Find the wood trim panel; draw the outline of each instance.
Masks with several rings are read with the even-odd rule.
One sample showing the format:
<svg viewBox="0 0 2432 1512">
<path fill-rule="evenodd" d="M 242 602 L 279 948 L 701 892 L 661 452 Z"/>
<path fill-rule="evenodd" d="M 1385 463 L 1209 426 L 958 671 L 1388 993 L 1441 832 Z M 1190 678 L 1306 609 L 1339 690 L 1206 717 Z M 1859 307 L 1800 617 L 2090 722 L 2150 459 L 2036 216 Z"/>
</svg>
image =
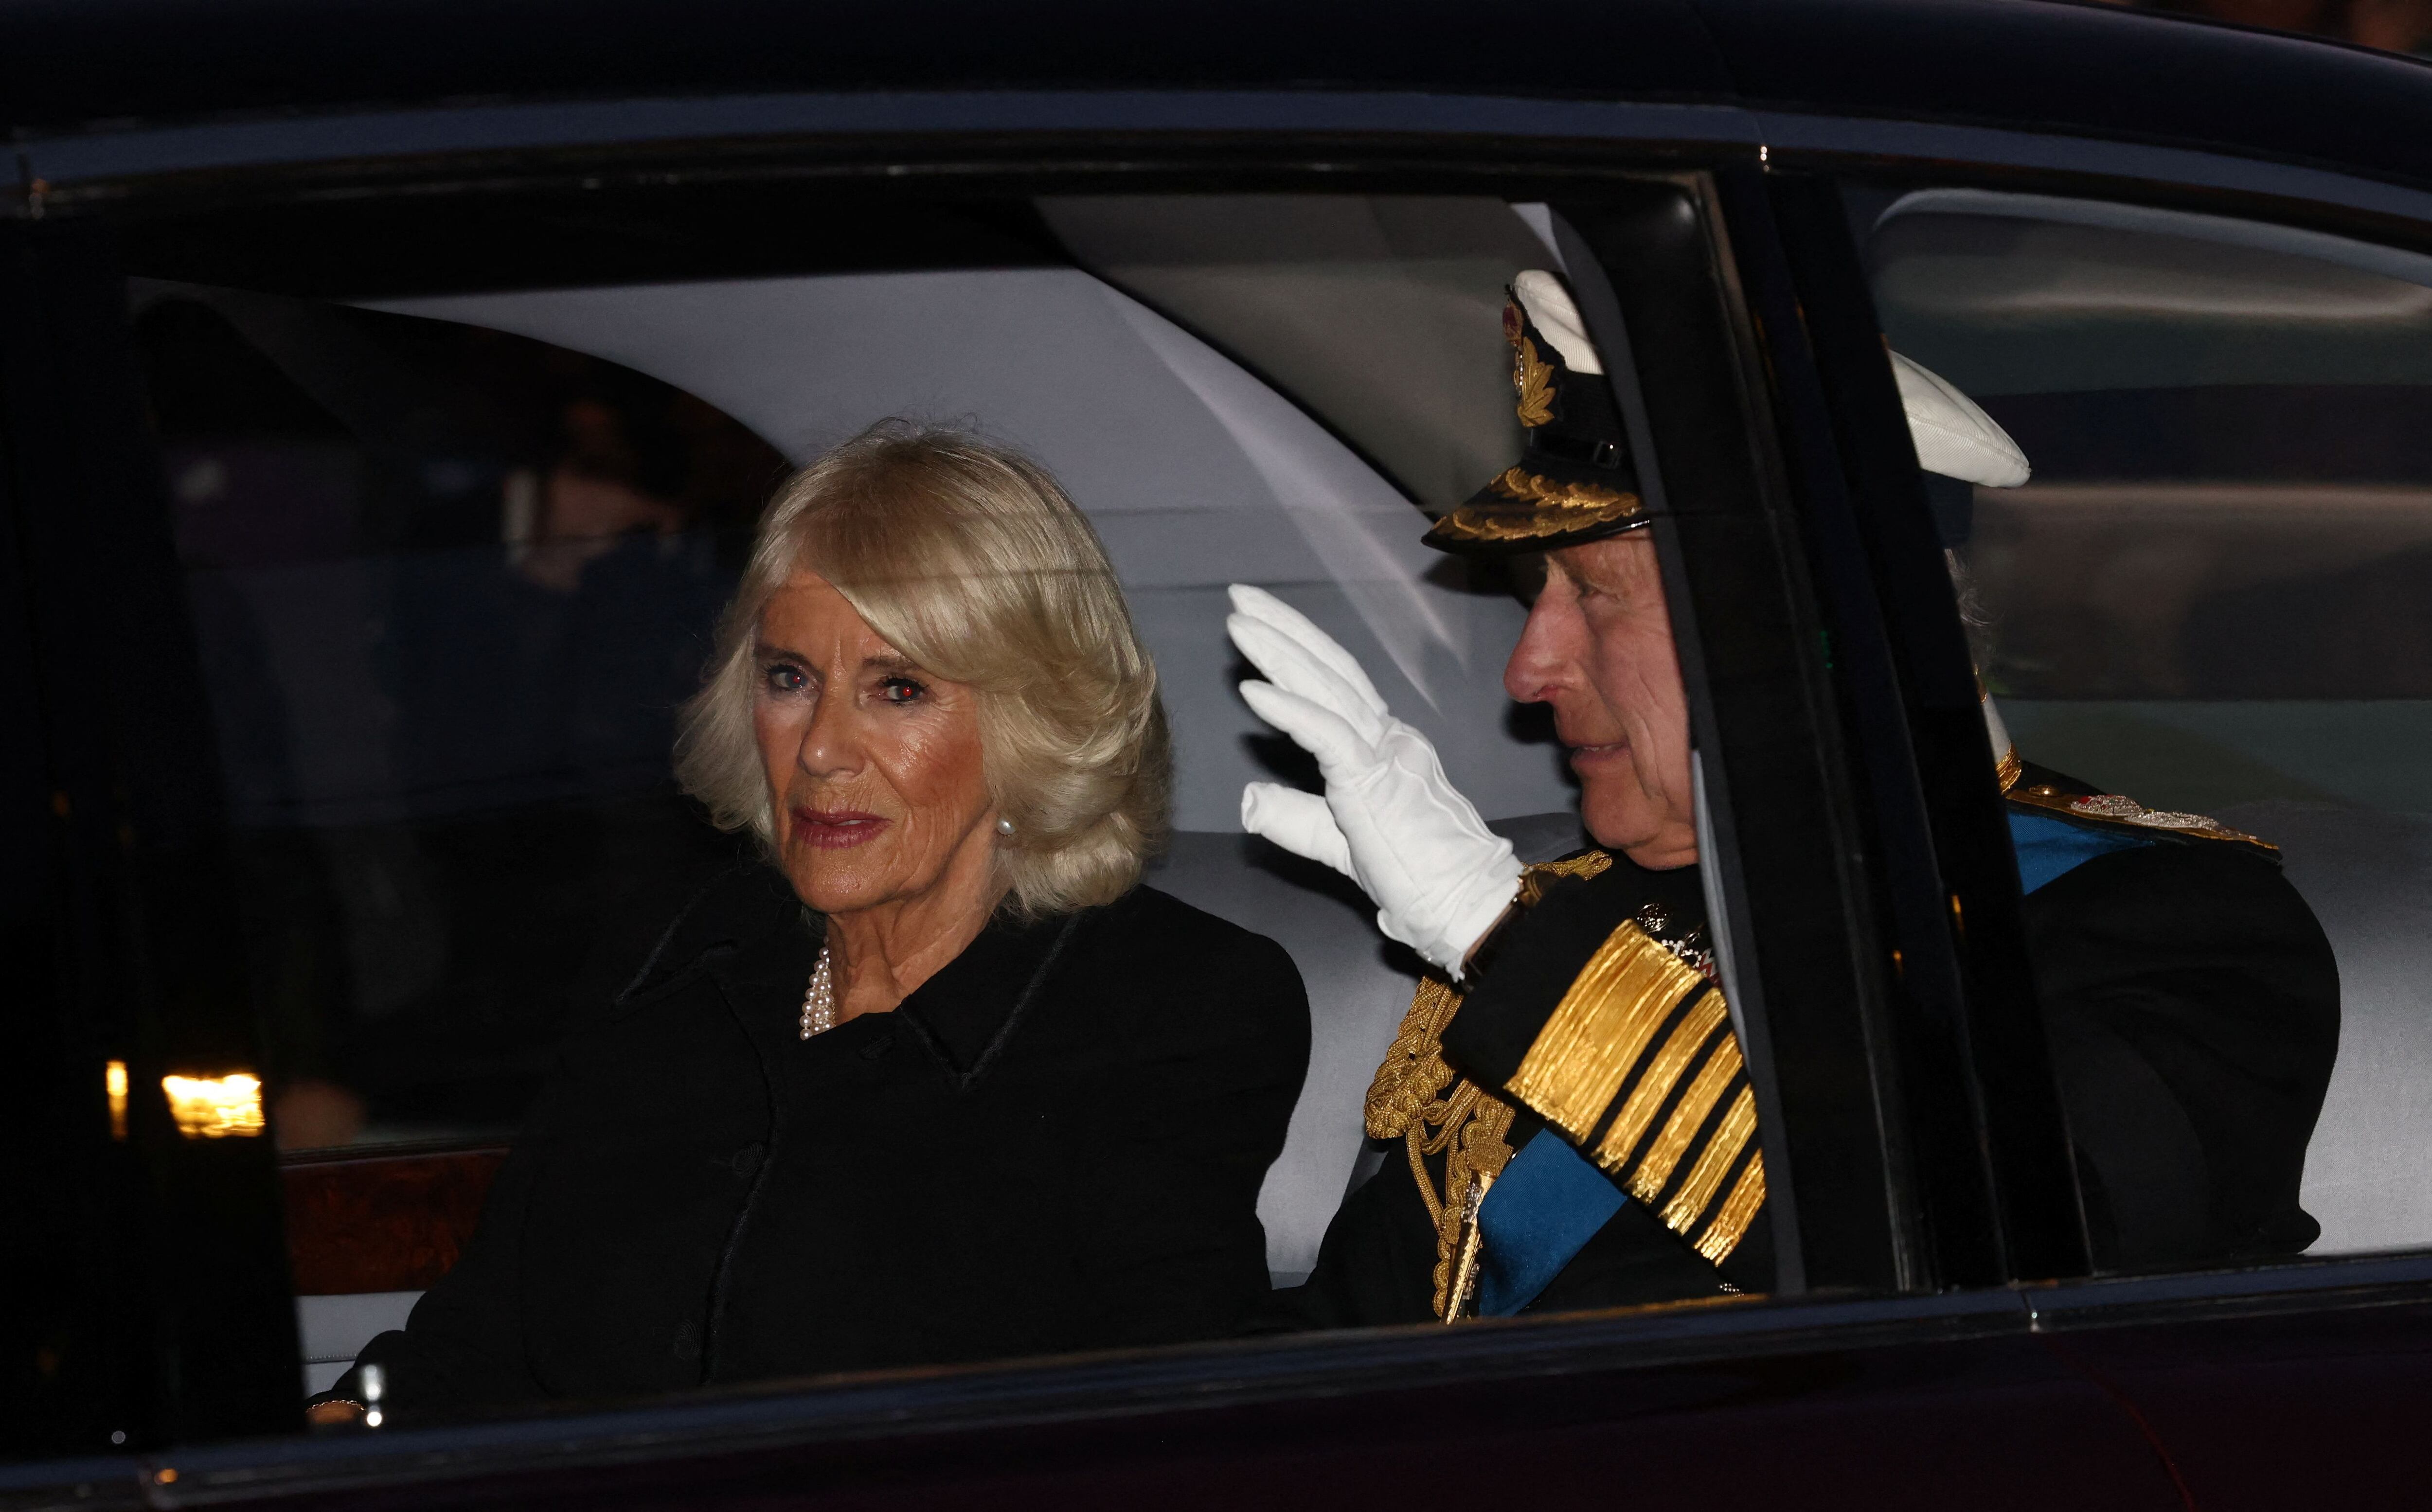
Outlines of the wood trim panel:
<svg viewBox="0 0 2432 1512">
<path fill-rule="evenodd" d="M 488 1190 L 508 1151 L 502 1147 L 396 1150 L 379 1152 L 314 1151 L 286 1157 L 281 1161 L 289 1252 L 295 1292 L 306 1296 L 425 1289 L 448 1271 L 471 1235 Z"/>
</svg>

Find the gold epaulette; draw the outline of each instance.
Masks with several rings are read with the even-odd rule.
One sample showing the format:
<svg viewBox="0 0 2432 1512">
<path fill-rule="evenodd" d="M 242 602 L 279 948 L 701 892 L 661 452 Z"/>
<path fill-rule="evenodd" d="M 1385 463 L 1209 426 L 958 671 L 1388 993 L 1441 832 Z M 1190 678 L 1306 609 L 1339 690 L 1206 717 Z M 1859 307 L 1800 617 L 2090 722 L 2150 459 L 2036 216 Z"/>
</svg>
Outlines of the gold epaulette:
<svg viewBox="0 0 2432 1512">
<path fill-rule="evenodd" d="M 1505 1136 L 1514 1117 L 1512 1107 L 1455 1075 L 1441 1054 L 1441 1034 L 1461 1003 L 1461 992 L 1441 978 L 1424 978 L 1387 1056 L 1374 1079 L 1366 1105 L 1365 1128 L 1373 1139 L 1403 1138 L 1410 1170 L 1438 1235 L 1438 1258 L 1433 1276 L 1435 1315 L 1448 1322 L 1461 1316 L 1474 1268 L 1458 1264 L 1465 1250 L 1475 1262 L 1478 1206 L 1512 1154 Z M 1445 1158 L 1441 1191 L 1425 1162 L 1439 1153 Z M 1456 1289 L 1456 1269 L 1464 1285 Z"/>
<path fill-rule="evenodd" d="M 2250 846 L 2277 857 L 2280 848 L 2263 839 L 2229 827 L 2209 816 L 2190 813 L 2153 810 L 2122 795 L 2072 795 L 2045 784 L 2011 788 L 2006 794 L 2007 801 L 2103 826 L 2124 826 Z"/>
</svg>

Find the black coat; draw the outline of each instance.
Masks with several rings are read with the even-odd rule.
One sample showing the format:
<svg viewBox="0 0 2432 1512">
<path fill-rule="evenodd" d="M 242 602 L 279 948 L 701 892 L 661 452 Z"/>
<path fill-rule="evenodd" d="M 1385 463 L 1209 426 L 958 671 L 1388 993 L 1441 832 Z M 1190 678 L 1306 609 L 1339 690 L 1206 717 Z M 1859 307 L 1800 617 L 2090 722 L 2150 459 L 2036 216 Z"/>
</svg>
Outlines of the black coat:
<svg viewBox="0 0 2432 1512">
<path fill-rule="evenodd" d="M 416 1304 L 406 1330 L 376 1337 L 358 1362 L 382 1365 L 398 1419 L 551 1399 L 617 1397 L 735 1381 L 1184 1340 L 1231 1333 L 1268 1293 L 1258 1191 L 1282 1144 L 1309 1057 L 1309 1007 L 1295 968 L 1281 947 L 1143 886 L 1108 906 L 1022 927 L 1000 920 L 890 1014 L 865 1015 L 804 1042 L 797 1019 L 819 944 L 816 926 L 775 873 L 752 866 L 714 883 L 666 933 L 640 977 L 573 1041 L 499 1177 L 463 1260 Z"/>
</svg>

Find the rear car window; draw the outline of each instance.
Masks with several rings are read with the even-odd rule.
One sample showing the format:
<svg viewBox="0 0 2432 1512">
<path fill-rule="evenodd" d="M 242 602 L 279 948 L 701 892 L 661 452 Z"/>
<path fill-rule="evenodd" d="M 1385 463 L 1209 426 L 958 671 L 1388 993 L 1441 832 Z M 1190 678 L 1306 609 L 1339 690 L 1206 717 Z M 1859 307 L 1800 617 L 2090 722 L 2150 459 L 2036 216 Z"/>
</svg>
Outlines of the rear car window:
<svg viewBox="0 0 2432 1512">
<path fill-rule="evenodd" d="M 1937 506 L 1975 596 L 1978 667 L 2023 757 L 2161 814 L 2201 815 L 2272 843 L 2337 953 L 2340 1006 L 2337 1064 L 2304 1168 L 2303 1203 L 2322 1227 L 2310 1253 L 2349 1252 L 2432 1241 L 2432 1186 L 2409 1153 L 2432 1134 L 2432 1035 L 2426 1035 L 2425 881 L 2432 842 L 2424 752 L 2432 726 L 2432 612 L 2422 591 L 2432 541 L 2432 258 L 2292 227 L 2135 205 L 1953 189 L 1853 193 L 1851 203 L 1887 342 L 1972 396 L 2025 452 L 2033 476 L 2018 488 L 1963 487 Z"/>
</svg>

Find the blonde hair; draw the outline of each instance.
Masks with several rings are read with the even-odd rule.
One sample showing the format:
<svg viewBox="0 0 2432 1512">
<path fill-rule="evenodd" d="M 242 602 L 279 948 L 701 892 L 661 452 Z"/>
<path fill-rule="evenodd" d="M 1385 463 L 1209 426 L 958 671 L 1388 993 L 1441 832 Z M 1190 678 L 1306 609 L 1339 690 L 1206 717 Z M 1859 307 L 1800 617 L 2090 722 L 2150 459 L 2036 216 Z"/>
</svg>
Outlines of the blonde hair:
<svg viewBox="0 0 2432 1512">
<path fill-rule="evenodd" d="M 992 800 L 1015 832 L 998 842 L 999 865 L 1015 914 L 1037 917 L 1112 901 L 1130 888 L 1167 830 L 1171 748 L 1153 661 L 1140 640 L 1098 536 L 1051 475 L 1025 456 L 966 432 L 888 420 L 833 448 L 788 480 L 765 512 L 740 589 L 724 614 L 705 686 L 684 706 L 676 748 L 676 776 L 724 830 L 751 830 L 772 844 L 771 798 L 752 727 L 757 623 L 767 603 L 795 571 L 813 570 L 835 586 L 877 634 L 926 671 L 976 690 L 983 765 Z"/>
</svg>

